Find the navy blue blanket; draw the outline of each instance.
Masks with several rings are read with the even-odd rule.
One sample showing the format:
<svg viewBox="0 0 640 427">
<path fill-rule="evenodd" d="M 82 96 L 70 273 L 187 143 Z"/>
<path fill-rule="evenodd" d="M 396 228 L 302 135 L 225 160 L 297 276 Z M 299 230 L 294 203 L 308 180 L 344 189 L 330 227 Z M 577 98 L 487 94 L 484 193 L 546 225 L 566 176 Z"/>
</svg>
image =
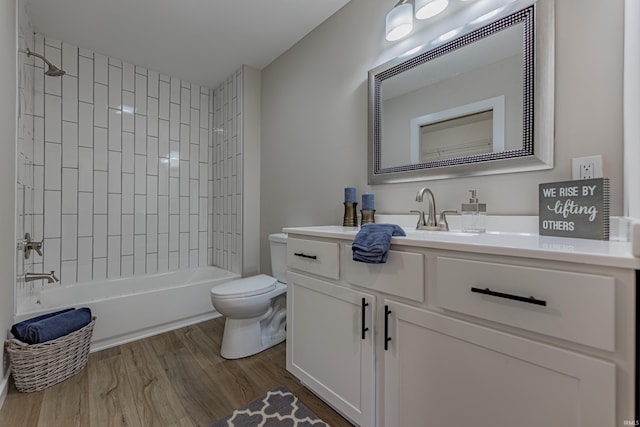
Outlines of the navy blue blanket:
<svg viewBox="0 0 640 427">
<path fill-rule="evenodd" d="M 368 263 L 386 263 L 388 256 L 388 252 L 392 236 L 406 236 L 404 230 L 396 224 L 379 224 L 371 223 L 363 225 L 353 241 L 352 246 L 353 260 Z"/>
<path fill-rule="evenodd" d="M 13 326 L 11 330 L 14 336 L 18 339 L 28 344 L 36 344 L 50 341 L 63 336 L 80 329 L 89 324 L 92 319 L 91 310 L 88 308 L 81 308 L 77 309 L 68 309 L 26 320 Z"/>
</svg>

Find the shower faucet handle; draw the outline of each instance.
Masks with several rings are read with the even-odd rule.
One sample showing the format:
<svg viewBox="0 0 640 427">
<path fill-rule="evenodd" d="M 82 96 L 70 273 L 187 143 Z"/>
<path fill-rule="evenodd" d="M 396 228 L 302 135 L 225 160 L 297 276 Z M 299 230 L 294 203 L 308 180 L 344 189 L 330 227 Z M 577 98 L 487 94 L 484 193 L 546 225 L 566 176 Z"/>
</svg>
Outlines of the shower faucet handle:
<svg viewBox="0 0 640 427">
<path fill-rule="evenodd" d="M 39 241 L 41 242 L 32 242 L 31 247 L 34 251 L 35 250 L 38 255 L 42 257 L 43 255 L 42 249 L 43 241 Z"/>
<path fill-rule="evenodd" d="M 27 232 L 22 242 L 22 251 L 23 249 L 25 259 L 29 259 L 31 250 L 35 250 L 39 256 L 43 255 L 42 249 L 43 245 L 43 240 L 38 242 L 32 241 L 29 233 Z"/>
</svg>

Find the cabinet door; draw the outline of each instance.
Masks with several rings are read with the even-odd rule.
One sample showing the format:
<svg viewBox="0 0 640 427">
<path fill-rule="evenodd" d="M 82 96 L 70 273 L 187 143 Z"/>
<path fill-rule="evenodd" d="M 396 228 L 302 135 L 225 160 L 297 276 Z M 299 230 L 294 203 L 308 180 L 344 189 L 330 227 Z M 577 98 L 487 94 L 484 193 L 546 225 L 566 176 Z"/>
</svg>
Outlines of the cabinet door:
<svg viewBox="0 0 640 427">
<path fill-rule="evenodd" d="M 384 355 L 384 381 L 385 427 L 406 426 L 443 427 L 469 425 L 476 427 L 599 427 L 615 425 L 615 366 L 611 363 L 431 312 L 385 300 L 390 341 Z"/>
<path fill-rule="evenodd" d="M 373 315 L 375 304 L 374 296 L 320 280 L 289 272 L 288 276 L 287 310 L 287 348 L 286 357 L 287 369 L 302 381 L 305 385 L 352 421 L 363 426 L 374 426 L 374 401 L 375 397 L 374 378 Z"/>
</svg>

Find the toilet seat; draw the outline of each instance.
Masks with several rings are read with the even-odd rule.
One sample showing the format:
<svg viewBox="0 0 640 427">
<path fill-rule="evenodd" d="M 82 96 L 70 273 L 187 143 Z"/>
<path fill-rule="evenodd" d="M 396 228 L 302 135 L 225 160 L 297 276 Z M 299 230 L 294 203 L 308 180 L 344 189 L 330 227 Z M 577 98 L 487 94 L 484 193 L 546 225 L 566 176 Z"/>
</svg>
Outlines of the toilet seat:
<svg viewBox="0 0 640 427">
<path fill-rule="evenodd" d="M 266 293 L 273 291 L 276 287 L 277 280 L 273 277 L 262 274 L 254 276 L 230 281 L 213 287 L 210 292 L 212 296 L 218 299 L 223 299 L 238 298 L 254 296 Z"/>
</svg>

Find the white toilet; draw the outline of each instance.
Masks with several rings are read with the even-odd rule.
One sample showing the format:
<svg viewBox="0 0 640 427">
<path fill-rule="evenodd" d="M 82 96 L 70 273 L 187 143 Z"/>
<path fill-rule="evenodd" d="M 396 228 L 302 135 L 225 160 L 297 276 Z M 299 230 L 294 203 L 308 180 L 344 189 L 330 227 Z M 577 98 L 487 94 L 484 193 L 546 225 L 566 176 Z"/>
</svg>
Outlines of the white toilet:
<svg viewBox="0 0 640 427">
<path fill-rule="evenodd" d="M 272 271 L 275 278 L 263 274 L 231 281 L 214 287 L 210 291 L 212 304 L 219 313 L 226 316 L 226 320 L 221 347 L 221 356 L 227 359 L 234 359 L 246 357 L 260 352 L 283 341 L 286 336 L 286 243 L 287 235 L 283 233 L 269 234 Z"/>
</svg>

